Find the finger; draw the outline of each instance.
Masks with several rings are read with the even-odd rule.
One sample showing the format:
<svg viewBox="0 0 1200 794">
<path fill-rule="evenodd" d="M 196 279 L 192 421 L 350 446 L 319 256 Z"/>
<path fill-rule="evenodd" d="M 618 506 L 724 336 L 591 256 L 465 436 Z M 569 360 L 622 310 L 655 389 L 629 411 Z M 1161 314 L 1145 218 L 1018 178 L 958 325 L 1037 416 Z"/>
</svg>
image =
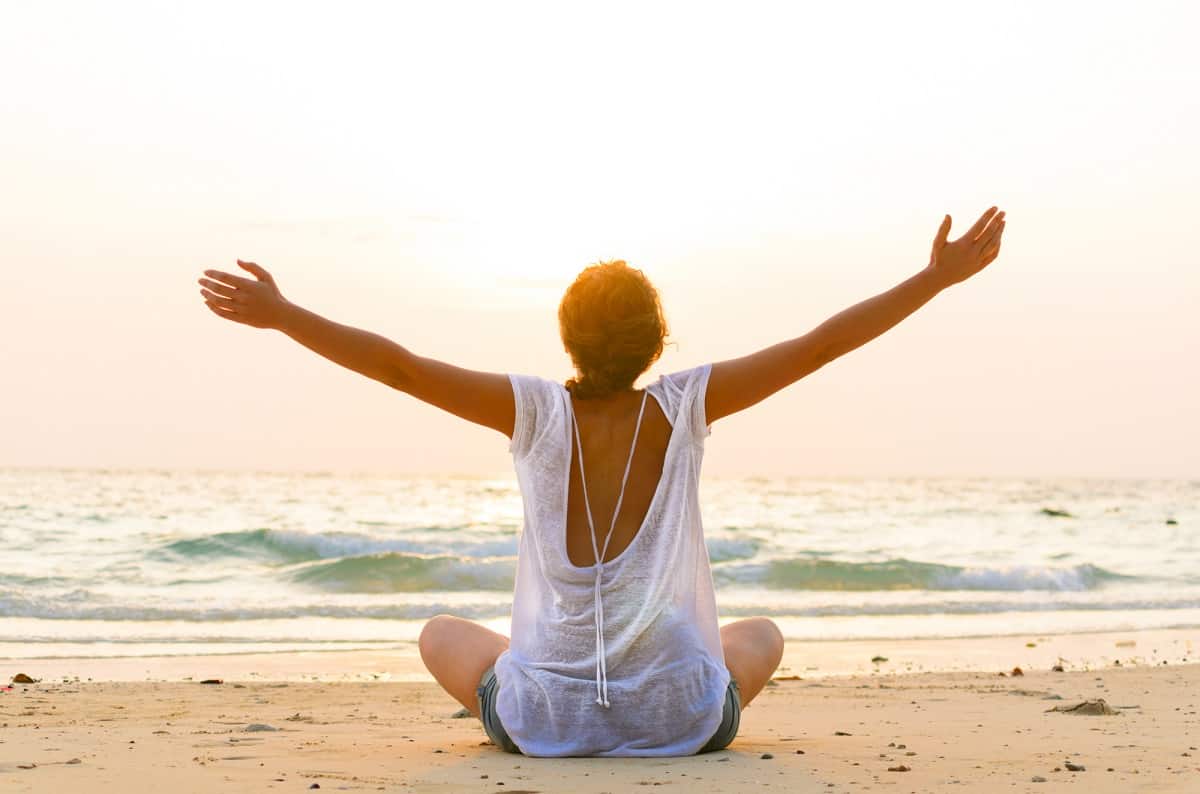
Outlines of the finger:
<svg viewBox="0 0 1200 794">
<path fill-rule="evenodd" d="M 223 310 L 216 307 L 210 303 L 206 302 L 205 305 L 215 314 L 222 318 L 241 323 L 245 322 L 236 314 L 232 312 Z"/>
<path fill-rule="evenodd" d="M 273 282 L 272 276 L 265 269 L 253 262 L 248 262 L 238 259 L 237 264 L 244 269 L 252 273 L 261 281 Z"/>
<path fill-rule="evenodd" d="M 980 254 L 982 263 L 985 265 L 997 257 L 1000 249 L 1000 244 L 999 240 L 997 240 L 982 250 Z"/>
<path fill-rule="evenodd" d="M 1005 222 L 1002 217 L 998 215 L 996 219 L 992 223 L 979 237 L 976 244 L 982 248 L 987 246 L 994 240 L 998 240 L 1005 226 Z"/>
<path fill-rule="evenodd" d="M 240 297 L 238 289 L 209 279 L 202 278 L 197 280 L 201 286 L 206 288 L 210 291 L 219 295 L 236 300 Z"/>
<path fill-rule="evenodd" d="M 227 273 L 223 271 L 213 270 L 205 270 L 204 273 L 211 278 L 218 280 L 237 287 L 246 287 L 257 283 L 255 280 Z"/>
<path fill-rule="evenodd" d="M 986 211 L 981 216 L 965 235 L 968 241 L 974 241 L 980 234 L 997 211 L 997 207 L 993 206 Z"/>
<path fill-rule="evenodd" d="M 952 223 L 951 216 L 947 214 L 937 232 L 933 245 L 935 250 L 941 248 L 946 244 L 949 231 Z"/>
<path fill-rule="evenodd" d="M 237 306 L 232 299 L 223 297 L 202 288 L 200 292 L 206 302 L 221 308 L 229 310 L 235 310 Z"/>
</svg>

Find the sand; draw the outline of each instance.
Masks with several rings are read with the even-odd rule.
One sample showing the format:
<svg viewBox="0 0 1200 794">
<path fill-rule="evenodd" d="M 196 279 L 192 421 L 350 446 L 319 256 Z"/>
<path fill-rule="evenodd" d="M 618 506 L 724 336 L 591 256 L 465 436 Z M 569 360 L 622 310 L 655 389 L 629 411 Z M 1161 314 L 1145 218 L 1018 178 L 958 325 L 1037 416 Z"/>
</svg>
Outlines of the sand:
<svg viewBox="0 0 1200 794">
<path fill-rule="evenodd" d="M 698 757 L 650 759 L 543 759 L 503 754 L 488 742 L 477 719 L 453 717 L 460 706 L 429 680 L 385 680 L 387 655 L 376 651 L 150 659 L 27 659 L 0 662 L 4 683 L 19 671 L 43 680 L 0 692 L 0 790 L 7 792 L 229 792 L 327 790 L 417 792 L 623 792 L 664 785 L 676 791 L 1052 791 L 1068 786 L 1091 792 L 1200 791 L 1200 666 L 1191 662 L 1191 644 L 1200 641 L 1200 632 L 1180 630 L 1045 638 L 1014 637 L 932 642 L 790 643 L 778 678 L 743 713 L 739 735 L 727 750 Z M 823 675 L 806 670 L 814 661 L 867 650 L 868 645 L 889 658 L 856 675 Z M 991 652 L 992 670 L 909 672 L 956 649 L 969 661 Z M 1115 714 L 1082 715 L 1049 710 L 1101 698 Z M 1065 672 L 1053 672 L 1038 653 L 1065 661 Z M 224 680 L 219 684 L 200 684 L 199 670 Z M 1024 664 L 1023 675 L 1011 675 L 1013 663 Z"/>
</svg>

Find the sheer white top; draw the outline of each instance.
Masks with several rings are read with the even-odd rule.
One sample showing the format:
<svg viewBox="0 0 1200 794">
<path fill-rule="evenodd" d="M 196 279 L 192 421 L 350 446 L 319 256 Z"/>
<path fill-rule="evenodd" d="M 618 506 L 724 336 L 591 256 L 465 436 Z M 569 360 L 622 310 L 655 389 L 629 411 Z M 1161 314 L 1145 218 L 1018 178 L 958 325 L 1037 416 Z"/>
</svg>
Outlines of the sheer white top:
<svg viewBox="0 0 1200 794">
<path fill-rule="evenodd" d="M 640 529 L 620 555 L 599 565 L 579 567 L 569 561 L 566 544 L 566 511 L 574 428 L 569 394 L 560 383 L 532 376 L 510 375 L 516 403 L 516 418 L 511 447 L 524 504 L 525 521 L 519 540 L 510 647 L 496 659 L 497 712 L 507 732 L 523 753 L 533 756 L 621 756 L 690 755 L 702 747 L 720 725 L 729 673 L 725 666 L 718 627 L 712 579 L 699 510 L 698 487 L 704 440 L 710 434 L 703 411 L 710 364 L 663 376 L 645 389 L 658 402 L 672 427 L 660 479 Z"/>
</svg>

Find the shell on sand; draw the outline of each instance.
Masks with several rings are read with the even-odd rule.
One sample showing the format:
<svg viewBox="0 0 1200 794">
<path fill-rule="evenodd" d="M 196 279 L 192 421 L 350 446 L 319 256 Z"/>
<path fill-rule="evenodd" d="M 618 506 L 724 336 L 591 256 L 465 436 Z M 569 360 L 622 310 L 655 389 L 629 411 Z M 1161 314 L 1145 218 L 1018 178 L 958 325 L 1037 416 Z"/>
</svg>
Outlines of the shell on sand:
<svg viewBox="0 0 1200 794">
<path fill-rule="evenodd" d="M 1113 709 L 1102 699 L 1095 699 L 1081 702 L 1069 705 L 1062 705 L 1053 707 L 1046 710 L 1049 712 L 1060 712 L 1078 715 L 1106 716 L 1117 715 L 1121 713 Z"/>
</svg>

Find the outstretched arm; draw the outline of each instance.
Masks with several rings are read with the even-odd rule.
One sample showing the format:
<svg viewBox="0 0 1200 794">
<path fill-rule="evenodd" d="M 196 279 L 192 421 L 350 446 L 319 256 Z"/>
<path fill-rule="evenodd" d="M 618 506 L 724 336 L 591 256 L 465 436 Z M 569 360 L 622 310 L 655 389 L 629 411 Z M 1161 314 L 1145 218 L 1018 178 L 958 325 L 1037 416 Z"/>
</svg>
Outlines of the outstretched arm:
<svg viewBox="0 0 1200 794">
<path fill-rule="evenodd" d="M 998 256 L 1005 221 L 1003 213 L 992 207 L 984 213 L 964 236 L 952 242 L 946 242 L 952 219 L 947 215 L 937 233 L 928 266 L 892 289 L 861 302 L 837 314 L 806 334 L 740 358 L 714 363 L 711 370 L 706 397 L 706 418 L 709 423 L 751 406 L 887 331 L 926 303 L 942 290 L 975 274 Z"/>
<path fill-rule="evenodd" d="M 238 260 L 238 265 L 256 277 L 252 279 L 216 270 L 204 270 L 206 277 L 198 280 L 205 303 L 217 316 L 254 327 L 280 330 L 294 340 L 333 362 L 404 392 L 465 419 L 497 430 L 511 437 L 515 418 L 514 397 L 508 375 L 469 370 L 417 355 L 378 334 L 333 322 L 286 300 L 282 295 L 270 273 L 255 263 Z"/>
</svg>

